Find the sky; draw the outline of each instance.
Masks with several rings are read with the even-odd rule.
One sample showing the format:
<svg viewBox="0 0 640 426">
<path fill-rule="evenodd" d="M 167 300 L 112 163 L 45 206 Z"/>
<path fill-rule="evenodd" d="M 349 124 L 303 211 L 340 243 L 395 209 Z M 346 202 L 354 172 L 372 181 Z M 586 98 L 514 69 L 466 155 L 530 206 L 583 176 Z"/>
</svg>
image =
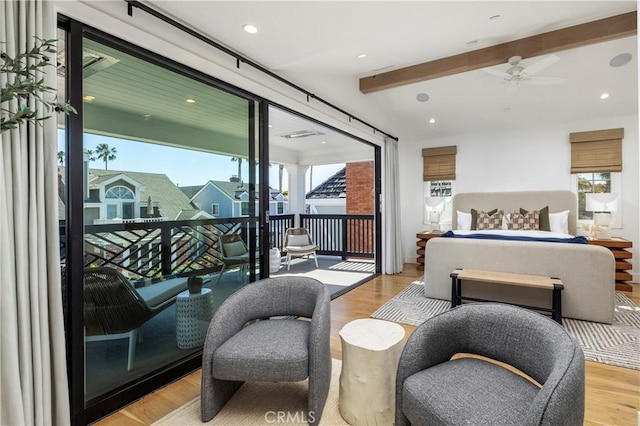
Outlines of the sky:
<svg viewBox="0 0 640 426">
<path fill-rule="evenodd" d="M 175 183 L 180 186 L 191 186 L 202 185 L 209 180 L 227 181 L 233 175 L 238 175 L 238 163 L 231 160 L 231 156 L 226 156 L 135 141 L 90 134 L 84 134 L 84 147 L 94 151 L 98 144 L 105 143 L 117 150 L 115 160 L 109 161 L 107 166 L 109 170 L 116 170 L 158 173 L 164 173 Z M 312 188 L 323 182 L 346 165 L 342 164 L 314 166 Z M 270 186 L 278 189 L 278 166 L 273 164 L 270 168 Z M 64 151 L 64 131 L 58 131 L 58 151 Z M 248 181 L 248 163 L 243 160 L 241 172 L 243 181 Z M 90 162 L 90 167 L 104 169 L 106 163 L 101 159 Z M 285 169 L 283 176 L 283 190 L 288 189 L 288 175 Z M 307 190 L 309 190 L 309 172 L 307 172 Z"/>
</svg>

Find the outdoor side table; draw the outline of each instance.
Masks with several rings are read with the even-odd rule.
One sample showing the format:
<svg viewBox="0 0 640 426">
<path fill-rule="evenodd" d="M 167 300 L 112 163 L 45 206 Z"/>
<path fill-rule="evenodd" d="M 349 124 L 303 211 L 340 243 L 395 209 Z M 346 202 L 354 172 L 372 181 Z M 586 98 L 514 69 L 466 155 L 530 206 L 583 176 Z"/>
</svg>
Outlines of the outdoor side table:
<svg viewBox="0 0 640 426">
<path fill-rule="evenodd" d="M 176 335 L 178 348 L 183 349 L 195 348 L 203 345 L 205 340 L 208 328 L 213 312 L 213 295 L 210 289 L 202 288 L 201 293 L 191 294 L 187 291 L 181 292 L 176 299 Z"/>
<path fill-rule="evenodd" d="M 392 322 L 368 318 L 354 320 L 345 325 L 339 332 L 342 345 L 342 368 L 340 377 L 339 408 L 341 416 L 351 425 L 390 425 L 394 423 L 395 413 L 396 372 L 403 346 L 404 328 L 398 324 Z"/>
</svg>

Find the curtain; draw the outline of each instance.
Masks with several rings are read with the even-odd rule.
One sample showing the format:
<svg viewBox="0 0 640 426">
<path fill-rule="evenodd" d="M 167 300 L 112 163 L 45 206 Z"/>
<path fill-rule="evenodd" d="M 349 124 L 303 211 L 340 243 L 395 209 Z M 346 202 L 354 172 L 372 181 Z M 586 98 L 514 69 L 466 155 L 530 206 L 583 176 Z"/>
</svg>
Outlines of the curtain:
<svg viewBox="0 0 640 426">
<path fill-rule="evenodd" d="M 400 185 L 399 178 L 398 142 L 390 138 L 385 138 L 385 184 L 384 199 L 385 245 L 385 252 L 384 273 L 389 274 L 393 274 L 402 272 L 404 266 L 403 261 L 401 231 L 400 224 L 402 220 L 398 193 Z"/>
<path fill-rule="evenodd" d="M 60 275 L 58 222 L 56 118 L 52 117 L 41 125 L 24 124 L 15 129 L 0 133 L 0 380 L 0 425 L 69 425 L 69 406 Z M 26 1 L 0 1 L 0 41 L 4 42 L 2 48 L 11 57 L 33 46 L 35 36 L 47 39 L 55 39 L 56 21 L 52 2 L 44 0 Z M 43 76 L 48 86 L 56 87 L 56 69 L 52 65 Z M 0 85 L 5 86 L 7 75 L 0 73 Z"/>
</svg>

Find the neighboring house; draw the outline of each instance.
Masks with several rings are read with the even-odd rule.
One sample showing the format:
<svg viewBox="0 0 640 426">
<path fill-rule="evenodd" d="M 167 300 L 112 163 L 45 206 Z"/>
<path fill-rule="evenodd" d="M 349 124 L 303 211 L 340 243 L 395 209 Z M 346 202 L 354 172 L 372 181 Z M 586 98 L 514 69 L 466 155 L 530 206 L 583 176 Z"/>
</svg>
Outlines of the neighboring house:
<svg viewBox="0 0 640 426">
<path fill-rule="evenodd" d="M 211 180 L 200 186 L 195 186 L 181 187 L 180 189 L 193 205 L 214 217 L 239 217 L 248 215 L 249 201 L 249 186 L 236 180 L 228 181 L 215 181 Z M 270 192 L 269 207 L 269 213 L 272 215 L 287 214 L 289 212 L 288 199 L 276 189 L 269 188 Z M 259 186 L 256 186 L 256 214 L 258 214 L 258 202 Z"/>
<path fill-rule="evenodd" d="M 306 195 L 306 209 L 309 214 L 346 214 L 346 201 L 347 197 L 346 190 L 347 186 L 346 181 L 346 168 L 343 168 L 330 177 L 308 193 Z"/>
<path fill-rule="evenodd" d="M 191 204 L 189 199 L 165 174 L 94 169 L 88 169 L 88 198 L 85 202 L 85 224 L 97 224 L 123 220 L 145 220 L 145 221 L 194 219 L 211 217 Z"/>
</svg>

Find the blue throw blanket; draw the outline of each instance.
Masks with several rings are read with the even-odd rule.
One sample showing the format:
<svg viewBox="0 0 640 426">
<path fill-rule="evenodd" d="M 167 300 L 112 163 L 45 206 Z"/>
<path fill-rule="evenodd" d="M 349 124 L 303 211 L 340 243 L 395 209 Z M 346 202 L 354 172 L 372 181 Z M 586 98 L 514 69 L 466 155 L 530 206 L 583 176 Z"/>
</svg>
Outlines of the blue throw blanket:
<svg viewBox="0 0 640 426">
<path fill-rule="evenodd" d="M 553 242 L 583 244 L 588 244 L 587 238 L 583 236 L 576 236 L 572 238 L 542 238 L 527 236 L 508 236 L 496 234 L 479 234 L 457 235 L 452 231 L 446 231 L 441 237 L 454 238 L 486 239 L 497 240 L 524 241 Z"/>
</svg>

